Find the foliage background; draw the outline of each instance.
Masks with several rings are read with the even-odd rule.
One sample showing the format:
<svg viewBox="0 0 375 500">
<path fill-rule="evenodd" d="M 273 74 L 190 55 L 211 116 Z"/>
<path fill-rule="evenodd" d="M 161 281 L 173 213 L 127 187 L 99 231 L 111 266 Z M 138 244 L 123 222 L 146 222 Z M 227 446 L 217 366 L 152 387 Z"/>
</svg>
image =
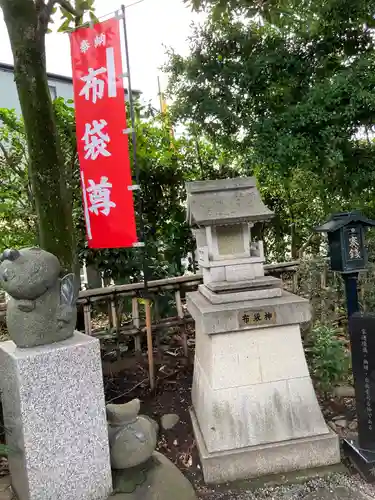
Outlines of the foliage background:
<svg viewBox="0 0 375 500">
<path fill-rule="evenodd" d="M 177 122 L 191 124 L 211 141 L 238 156 L 246 173 L 256 175 L 265 201 L 277 213 L 272 225 L 265 233 L 270 259 L 277 260 L 298 256 L 300 251 L 319 252 L 319 240 L 311 236 L 313 226 L 319 224 L 331 212 L 358 208 L 371 217 L 375 217 L 373 189 L 375 157 L 373 136 L 375 112 L 374 75 L 374 22 L 375 2 L 368 0 L 331 0 L 327 2 L 286 0 L 268 0 L 261 2 L 250 0 L 194 0 L 185 2 L 196 8 L 205 10 L 208 20 L 196 26 L 190 40 L 190 54 L 184 57 L 171 50 L 166 68 L 170 76 L 169 92 L 174 97 L 173 116 Z"/>
<path fill-rule="evenodd" d="M 137 147 L 137 164 L 140 171 L 140 179 L 145 240 L 147 244 L 146 267 L 149 272 L 148 280 L 182 274 L 185 269 L 182 262 L 195 247 L 190 229 L 185 221 L 185 181 L 202 178 L 235 176 L 239 172 L 224 152 L 213 148 L 209 141 L 183 134 L 176 138 L 171 136 L 167 117 L 147 108 L 142 108 L 138 102 L 136 131 Z M 3 125 L 0 129 L 0 167 L 1 171 L 0 212 L 0 251 L 11 246 L 29 246 L 38 242 L 35 211 L 28 179 L 28 167 L 29 161 L 23 122 L 12 110 L 1 109 L 0 116 Z M 96 267 L 106 279 L 113 279 L 117 284 L 142 280 L 144 266 L 142 249 L 116 249 L 94 250 L 88 248 L 86 242 L 79 176 L 79 167 L 76 146 L 74 108 L 60 98 L 53 103 L 57 127 L 63 152 L 65 173 L 73 199 L 73 217 L 80 262 Z M 136 198 L 136 216 L 139 228 L 140 206 Z"/>
<path fill-rule="evenodd" d="M 186 0 L 193 8 L 205 10 L 207 16 L 204 24 L 195 26 L 190 42 L 190 54 L 184 57 L 170 50 L 166 69 L 170 77 L 169 91 L 174 100 L 170 116 L 138 107 L 136 126 L 142 202 L 147 246 L 146 267 L 149 271 L 148 279 L 180 274 L 185 270 L 182 262 L 194 248 L 191 232 L 185 221 L 185 182 L 190 180 L 231 177 L 237 175 L 255 175 L 264 201 L 275 213 L 272 224 L 257 226 L 258 236 L 264 240 L 268 261 L 279 261 L 301 258 L 302 262 L 292 282 L 293 290 L 312 301 L 315 321 L 332 328 L 316 330 L 315 342 L 325 350 L 330 334 L 340 335 L 346 328 L 342 280 L 328 271 L 325 259 L 326 247 L 321 237 L 312 230 L 334 211 L 358 209 L 375 219 L 374 189 L 375 171 L 374 127 L 375 115 L 374 0 L 330 0 L 326 2 L 287 0 Z M 0 129 L 0 250 L 10 246 L 26 246 L 39 242 L 35 208 L 29 180 L 33 170 L 28 151 L 24 124 L 10 110 L 0 110 L 2 125 Z M 85 242 L 75 138 L 74 114 L 69 104 L 58 99 L 53 104 L 54 116 L 62 150 L 63 165 L 56 161 L 72 193 L 74 227 L 80 260 L 99 270 L 106 279 L 121 283 L 139 281 L 142 277 L 144 261 L 140 250 L 89 250 Z M 364 309 L 374 309 L 373 266 L 361 276 L 361 304 Z M 62 31 L 78 21 L 74 13 L 62 10 Z M 77 1 L 74 6 L 94 18 L 93 2 Z M 183 132 L 174 138 L 170 136 L 171 124 Z M 374 255 L 374 237 L 370 235 L 370 256 Z M 336 352 L 337 344 L 332 344 L 327 352 Z M 138 224 L 141 213 L 137 203 Z"/>
</svg>

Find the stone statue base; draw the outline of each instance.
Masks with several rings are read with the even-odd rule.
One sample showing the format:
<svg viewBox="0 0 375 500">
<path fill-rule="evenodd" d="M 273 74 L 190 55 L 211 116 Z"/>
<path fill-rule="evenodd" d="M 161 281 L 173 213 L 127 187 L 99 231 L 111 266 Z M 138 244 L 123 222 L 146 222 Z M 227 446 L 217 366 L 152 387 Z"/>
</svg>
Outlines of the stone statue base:
<svg viewBox="0 0 375 500">
<path fill-rule="evenodd" d="M 244 479 L 250 479 L 308 469 L 318 469 L 339 463 L 340 452 L 337 434 L 329 429 L 327 434 L 299 439 L 293 439 L 232 450 L 211 453 L 207 451 L 206 445 L 193 408 L 192 408 L 190 414 L 192 421 L 194 433 L 201 461 L 205 482 L 209 484 L 219 484 Z"/>
<path fill-rule="evenodd" d="M 282 290 L 281 296 L 272 297 L 255 300 L 236 301 L 213 304 L 199 291 L 187 294 L 187 306 L 196 323 L 196 345 L 192 396 L 193 410 L 191 416 L 205 481 L 209 483 L 219 483 L 330 465 L 340 462 L 339 438 L 326 425 L 316 397 L 306 362 L 300 334 L 300 323 L 309 320 L 309 305 L 307 300 Z"/>
<path fill-rule="evenodd" d="M 193 487 L 189 482 L 172 462 L 164 456 L 155 451 L 152 456 L 148 461 L 133 468 L 113 471 L 113 479 L 114 493 L 109 500 L 197 500 Z"/>
<path fill-rule="evenodd" d="M 9 450 L 9 464 L 14 490 L 19 500 L 105 500 L 112 491 L 112 484 L 99 341 L 76 331 L 73 337 L 59 343 L 20 350 L 11 340 L 0 344 L 0 380 L 4 419 Z"/>
</svg>

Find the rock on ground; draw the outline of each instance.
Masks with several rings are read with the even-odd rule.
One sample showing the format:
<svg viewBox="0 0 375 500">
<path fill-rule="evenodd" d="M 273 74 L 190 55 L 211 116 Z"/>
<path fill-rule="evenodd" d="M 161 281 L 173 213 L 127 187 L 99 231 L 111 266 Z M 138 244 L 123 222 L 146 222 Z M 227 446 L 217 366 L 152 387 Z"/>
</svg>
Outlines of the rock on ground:
<svg viewBox="0 0 375 500">
<path fill-rule="evenodd" d="M 334 389 L 334 394 L 336 397 L 343 398 L 355 398 L 355 391 L 353 386 L 339 386 Z"/>
<path fill-rule="evenodd" d="M 161 417 L 161 424 L 163 429 L 165 430 L 169 430 L 176 426 L 179 421 L 179 416 L 176 414 L 166 414 Z"/>
</svg>

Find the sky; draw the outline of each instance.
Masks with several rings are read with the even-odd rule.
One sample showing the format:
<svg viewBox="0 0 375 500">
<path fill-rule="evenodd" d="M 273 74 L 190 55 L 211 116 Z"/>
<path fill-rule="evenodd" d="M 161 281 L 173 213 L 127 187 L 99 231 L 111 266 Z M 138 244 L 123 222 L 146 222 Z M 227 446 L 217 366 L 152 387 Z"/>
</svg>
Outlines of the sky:
<svg viewBox="0 0 375 500">
<path fill-rule="evenodd" d="M 191 23 L 201 21 L 199 15 L 192 13 L 190 9 L 185 7 L 182 0 L 143 0 L 140 4 L 130 5 L 138 0 L 125 0 L 125 6 L 129 6 L 127 10 L 127 20 L 132 87 L 143 92 L 143 98 L 147 101 L 151 100 L 156 106 L 158 102 L 158 90 L 157 77 L 160 76 L 163 91 L 167 83 L 167 78 L 159 69 L 166 59 L 164 46 L 172 47 L 180 54 L 187 55 L 189 46 L 187 40 L 191 30 Z M 47 35 L 47 70 L 52 73 L 71 76 L 71 69 L 69 39 L 67 34 L 52 33 Z M 14 63 L 5 24 L 0 9 L 0 61 L 6 63 Z M 95 0 L 97 18 L 107 17 L 121 7 L 121 0 Z M 57 19 L 56 26 L 60 26 Z"/>
</svg>

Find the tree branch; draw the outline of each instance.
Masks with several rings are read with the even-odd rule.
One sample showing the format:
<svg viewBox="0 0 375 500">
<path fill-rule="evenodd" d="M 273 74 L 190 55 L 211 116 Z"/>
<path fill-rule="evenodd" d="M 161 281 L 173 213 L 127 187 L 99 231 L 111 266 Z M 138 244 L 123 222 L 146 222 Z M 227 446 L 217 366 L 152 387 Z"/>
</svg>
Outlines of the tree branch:
<svg viewBox="0 0 375 500">
<path fill-rule="evenodd" d="M 7 151 L 2 142 L 0 142 L 0 149 L 3 154 L 6 163 L 13 171 L 17 175 L 22 178 L 23 174 L 22 170 L 17 167 L 12 161 Z"/>
<path fill-rule="evenodd" d="M 313 239 L 316 234 L 315 232 L 312 232 L 305 242 L 300 248 L 298 252 L 299 256 L 297 257 L 301 260 L 305 251 L 312 242 Z"/>
<path fill-rule="evenodd" d="M 40 16 L 41 24 L 43 27 L 45 33 L 48 27 L 48 24 L 52 15 L 53 10 L 56 4 L 60 5 L 62 8 L 72 15 L 77 18 L 80 14 L 72 5 L 69 0 L 48 0 L 47 4 L 45 5 L 45 9 L 42 11 Z"/>
<path fill-rule="evenodd" d="M 68 0 L 48 0 L 51 2 L 59 4 L 60 6 L 71 14 L 76 17 L 79 17 L 80 13 L 76 10 Z"/>
<path fill-rule="evenodd" d="M 45 13 L 45 17 L 49 20 L 52 14 L 53 9 L 56 2 L 56 0 L 49 0 L 46 6 Z"/>
</svg>

